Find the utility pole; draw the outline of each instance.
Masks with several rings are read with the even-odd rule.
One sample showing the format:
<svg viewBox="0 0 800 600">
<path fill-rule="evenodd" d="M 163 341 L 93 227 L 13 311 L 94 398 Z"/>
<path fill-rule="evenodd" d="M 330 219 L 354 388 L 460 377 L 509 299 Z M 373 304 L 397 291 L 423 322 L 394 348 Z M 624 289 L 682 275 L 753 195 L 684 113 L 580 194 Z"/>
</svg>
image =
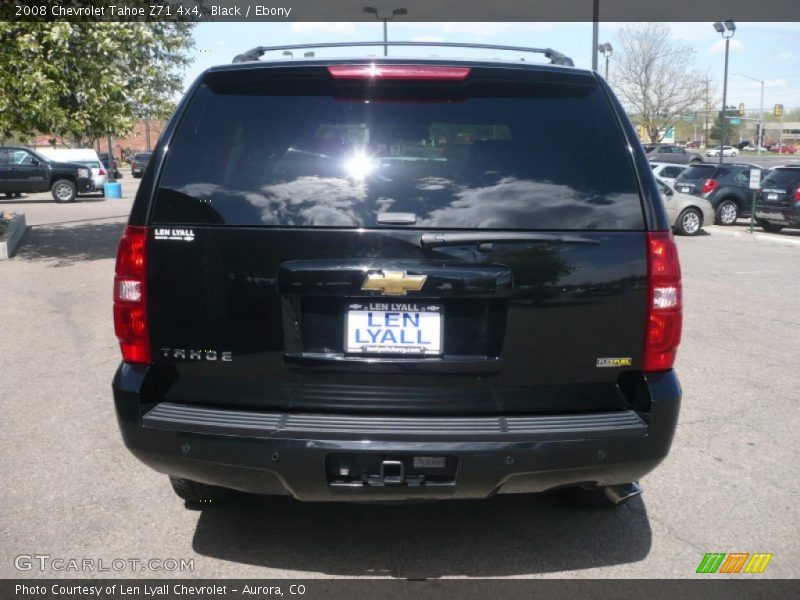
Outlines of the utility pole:
<svg viewBox="0 0 800 600">
<path fill-rule="evenodd" d="M 150 122 L 149 117 L 145 117 L 144 120 L 145 135 L 146 151 L 151 152 L 150 126 Z"/>
<path fill-rule="evenodd" d="M 115 174 L 114 162 L 113 145 L 112 136 L 109 132 L 107 136 L 108 152 L 108 178 L 111 183 L 115 181 L 114 173 Z"/>
</svg>

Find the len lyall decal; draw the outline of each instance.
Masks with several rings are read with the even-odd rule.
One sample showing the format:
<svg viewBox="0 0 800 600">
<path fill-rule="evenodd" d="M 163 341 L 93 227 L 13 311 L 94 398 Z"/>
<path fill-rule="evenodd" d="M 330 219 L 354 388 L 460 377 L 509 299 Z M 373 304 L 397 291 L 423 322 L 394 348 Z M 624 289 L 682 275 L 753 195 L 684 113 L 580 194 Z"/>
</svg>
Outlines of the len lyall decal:
<svg viewBox="0 0 800 600">
<path fill-rule="evenodd" d="M 696 572 L 704 574 L 762 574 L 773 557 L 773 553 L 758 553 L 736 552 L 734 553 L 706 553 L 697 568 Z"/>
</svg>

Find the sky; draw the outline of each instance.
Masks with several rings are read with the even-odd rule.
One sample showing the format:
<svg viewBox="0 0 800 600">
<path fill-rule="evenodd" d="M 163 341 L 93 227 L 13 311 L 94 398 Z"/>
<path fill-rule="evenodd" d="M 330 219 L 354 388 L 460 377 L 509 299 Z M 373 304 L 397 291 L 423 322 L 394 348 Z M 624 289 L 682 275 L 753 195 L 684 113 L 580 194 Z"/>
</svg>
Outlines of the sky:
<svg viewBox="0 0 800 600">
<path fill-rule="evenodd" d="M 738 23 L 735 35 L 731 41 L 728 92 L 728 105 L 744 103 L 748 111 L 759 108 L 761 84 L 737 75 L 742 74 L 765 81 L 764 107 L 771 110 L 774 104 L 781 103 L 787 108 L 800 108 L 800 22 L 778 23 Z M 234 56 L 255 46 L 350 41 L 382 41 L 382 25 L 377 21 L 373 23 L 332 22 L 328 23 L 299 22 L 281 23 L 200 23 L 195 30 L 196 47 L 193 52 L 194 64 L 186 71 L 185 86 L 189 85 L 202 71 L 211 66 L 230 62 Z M 421 23 L 396 21 L 389 24 L 389 40 L 465 42 L 554 48 L 573 59 L 577 67 L 591 68 L 592 23 Z M 715 96 L 721 99 L 724 62 L 724 43 L 710 23 L 664 23 L 674 38 L 687 42 L 695 48 L 694 61 L 699 71 L 710 74 L 717 88 Z M 399 49 L 406 55 L 474 56 L 511 58 L 515 56 L 504 52 L 468 51 L 430 48 L 426 49 Z M 615 46 L 618 32 L 626 23 L 600 23 L 600 43 L 608 42 Z M 345 51 L 318 50 L 316 57 L 342 56 Z M 381 54 L 382 48 L 347 50 L 349 57 L 355 52 Z M 614 54 L 610 57 L 609 78 L 613 86 L 614 72 Z M 600 71 L 604 70 L 604 59 L 600 55 Z"/>
</svg>

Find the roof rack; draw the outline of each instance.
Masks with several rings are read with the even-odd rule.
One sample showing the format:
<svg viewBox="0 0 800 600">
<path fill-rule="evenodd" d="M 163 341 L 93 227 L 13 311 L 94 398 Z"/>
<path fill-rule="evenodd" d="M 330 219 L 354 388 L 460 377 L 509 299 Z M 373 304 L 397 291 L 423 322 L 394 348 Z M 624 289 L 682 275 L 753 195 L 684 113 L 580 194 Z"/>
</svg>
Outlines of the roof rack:
<svg viewBox="0 0 800 600">
<path fill-rule="evenodd" d="M 483 44 L 448 42 L 410 42 L 406 41 L 390 42 L 346 42 L 275 46 L 259 46 L 234 57 L 232 63 L 238 63 L 258 61 L 265 52 L 291 50 L 301 50 L 323 48 L 395 46 L 404 47 L 440 47 L 463 48 L 501 50 L 536 53 L 541 54 L 550 59 L 551 64 L 565 66 L 574 66 L 572 59 L 550 48 L 538 48 Z"/>
</svg>

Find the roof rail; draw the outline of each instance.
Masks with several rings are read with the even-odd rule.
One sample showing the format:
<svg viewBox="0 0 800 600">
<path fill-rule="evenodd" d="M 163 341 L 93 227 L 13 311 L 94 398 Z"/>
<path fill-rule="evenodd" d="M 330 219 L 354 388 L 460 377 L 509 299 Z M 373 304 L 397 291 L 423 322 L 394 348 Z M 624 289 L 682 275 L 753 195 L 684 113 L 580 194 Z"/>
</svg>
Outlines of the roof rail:
<svg viewBox="0 0 800 600">
<path fill-rule="evenodd" d="M 392 42 L 372 42 L 345 42 L 274 46 L 259 46 L 234 57 L 232 63 L 238 63 L 258 61 L 265 52 L 291 50 L 301 50 L 323 48 L 395 46 L 404 47 L 443 47 L 502 50 L 537 53 L 541 54 L 550 59 L 551 64 L 565 66 L 574 66 L 572 59 L 550 48 L 538 48 L 483 44 L 448 42 L 410 42 L 406 41 Z"/>
</svg>

